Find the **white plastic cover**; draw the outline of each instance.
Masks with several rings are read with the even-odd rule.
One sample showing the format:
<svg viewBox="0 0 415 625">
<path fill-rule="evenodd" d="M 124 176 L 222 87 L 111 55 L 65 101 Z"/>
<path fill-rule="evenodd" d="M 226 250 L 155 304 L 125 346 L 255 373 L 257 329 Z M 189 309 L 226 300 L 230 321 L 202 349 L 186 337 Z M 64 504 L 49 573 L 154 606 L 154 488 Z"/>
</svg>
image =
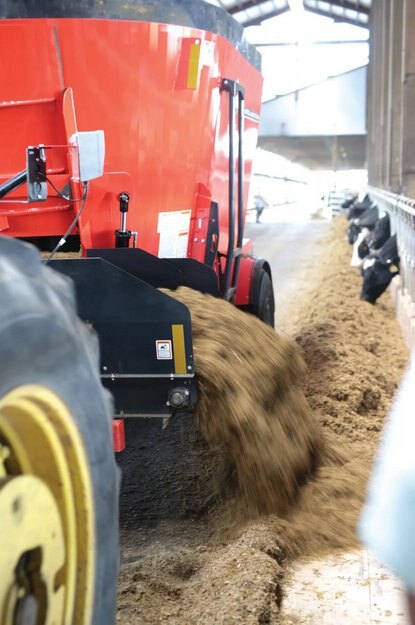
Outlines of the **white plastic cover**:
<svg viewBox="0 0 415 625">
<path fill-rule="evenodd" d="M 78 132 L 71 137 L 71 143 L 78 147 L 79 175 L 79 179 L 84 182 L 102 176 L 104 168 L 105 150 L 105 138 L 103 129 L 94 131 Z"/>
</svg>

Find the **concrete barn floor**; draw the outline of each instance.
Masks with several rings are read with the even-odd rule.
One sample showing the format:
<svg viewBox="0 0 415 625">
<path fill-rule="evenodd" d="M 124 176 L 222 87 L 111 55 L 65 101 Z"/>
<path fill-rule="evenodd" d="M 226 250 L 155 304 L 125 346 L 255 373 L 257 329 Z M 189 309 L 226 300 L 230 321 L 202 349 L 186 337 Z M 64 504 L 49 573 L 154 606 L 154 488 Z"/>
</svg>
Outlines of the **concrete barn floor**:
<svg viewBox="0 0 415 625">
<path fill-rule="evenodd" d="M 283 622 L 287 624 L 291 621 L 297 625 L 403 625 L 407 622 L 405 614 L 404 597 L 401 583 L 386 569 L 379 564 L 367 550 L 333 555 L 323 560 L 304 562 L 297 562 L 285 584 L 285 597 L 282 608 Z"/>
<path fill-rule="evenodd" d="M 261 223 L 255 223 L 255 212 L 248 211 L 245 236 L 253 241 L 255 255 L 265 258 L 271 266 L 276 302 L 276 323 L 280 329 L 284 329 L 286 315 L 291 314 L 296 300 L 301 301 L 301 293 L 306 284 L 304 280 L 304 268 L 310 264 L 310 260 L 319 240 L 328 230 L 329 225 L 328 221 L 312 216 L 312 211 L 308 206 L 290 204 L 266 208 L 261 217 Z"/>
</svg>

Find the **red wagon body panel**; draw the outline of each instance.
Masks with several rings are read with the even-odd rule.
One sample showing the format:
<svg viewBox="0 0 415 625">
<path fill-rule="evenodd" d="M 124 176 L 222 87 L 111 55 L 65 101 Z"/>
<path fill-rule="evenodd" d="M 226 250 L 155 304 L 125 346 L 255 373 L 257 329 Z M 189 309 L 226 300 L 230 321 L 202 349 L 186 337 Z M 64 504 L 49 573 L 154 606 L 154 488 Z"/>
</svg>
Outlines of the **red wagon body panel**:
<svg viewBox="0 0 415 625">
<path fill-rule="evenodd" d="M 133 21 L 100 19 L 3 19 L 0 23 L 0 61 L 2 76 L 0 87 L 0 133 L 3 147 L 0 151 L 0 183 L 24 168 L 25 149 L 29 145 L 61 146 L 47 149 L 48 176 L 61 189 L 72 175 L 68 146 L 75 124 L 80 131 L 102 129 L 105 133 L 106 150 L 104 176 L 91 181 L 88 200 L 78 228 L 83 248 L 114 247 L 114 230 L 119 226 L 119 194 L 125 190 L 131 195 L 127 226 L 138 233 L 138 246 L 155 255 L 187 256 L 202 261 L 209 216 L 208 199 L 219 205 L 220 251 L 226 252 L 228 240 L 228 166 L 229 133 L 228 94 L 220 89 L 222 78 L 238 81 L 245 89 L 244 144 L 244 198 L 246 207 L 253 154 L 256 147 L 262 76 L 224 37 L 189 27 Z M 0 203 L 0 233 L 18 237 L 61 235 L 73 219 L 76 206 L 56 196 L 37 204 L 24 204 L 25 187 L 21 187 Z M 169 213 L 182 220 L 182 229 L 169 227 Z M 72 182 L 74 197 L 80 196 L 80 189 Z M 72 90 L 75 116 L 71 112 L 72 98 Z"/>
</svg>

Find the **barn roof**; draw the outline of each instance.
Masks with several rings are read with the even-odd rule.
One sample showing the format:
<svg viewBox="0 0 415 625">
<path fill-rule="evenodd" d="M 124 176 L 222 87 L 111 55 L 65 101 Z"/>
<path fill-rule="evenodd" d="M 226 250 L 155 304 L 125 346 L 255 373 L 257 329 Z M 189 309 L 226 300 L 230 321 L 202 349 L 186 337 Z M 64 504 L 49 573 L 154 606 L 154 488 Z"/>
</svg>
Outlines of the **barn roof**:
<svg viewBox="0 0 415 625">
<path fill-rule="evenodd" d="M 363 27 L 368 27 L 371 5 L 372 0 L 251 0 L 210 0 L 211 2 L 220 6 L 235 18 L 239 23 L 245 27 L 260 24 L 271 17 L 275 17 L 289 11 L 293 3 L 298 5 L 299 1 L 307 11 L 334 19 L 335 21 L 344 22 Z"/>
</svg>

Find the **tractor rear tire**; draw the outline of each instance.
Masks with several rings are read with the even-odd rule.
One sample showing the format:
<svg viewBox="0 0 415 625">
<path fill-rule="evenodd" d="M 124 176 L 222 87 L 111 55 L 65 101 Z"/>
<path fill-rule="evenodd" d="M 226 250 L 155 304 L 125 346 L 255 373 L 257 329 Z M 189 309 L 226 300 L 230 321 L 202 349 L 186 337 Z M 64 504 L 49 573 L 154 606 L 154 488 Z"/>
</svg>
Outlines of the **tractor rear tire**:
<svg viewBox="0 0 415 625">
<path fill-rule="evenodd" d="M 38 623 L 51 622 L 81 625 L 113 625 L 115 619 L 117 578 L 119 563 L 118 508 L 119 476 L 113 453 L 111 432 L 112 400 L 100 384 L 98 342 L 94 332 L 77 317 L 72 281 L 43 265 L 35 248 L 7 237 L 0 237 L 0 512 L 3 530 L 0 537 L 0 613 L 6 614 L 6 623 Z"/>
</svg>

